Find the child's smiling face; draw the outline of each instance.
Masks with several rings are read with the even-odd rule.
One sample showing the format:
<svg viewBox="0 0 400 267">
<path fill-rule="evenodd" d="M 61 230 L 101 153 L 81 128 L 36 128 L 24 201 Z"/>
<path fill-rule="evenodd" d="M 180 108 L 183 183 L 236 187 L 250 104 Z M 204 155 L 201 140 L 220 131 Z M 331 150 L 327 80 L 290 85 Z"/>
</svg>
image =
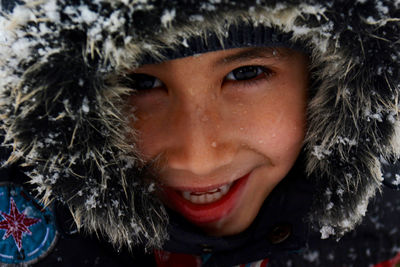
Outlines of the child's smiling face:
<svg viewBox="0 0 400 267">
<path fill-rule="evenodd" d="M 138 93 L 130 97 L 129 101 L 135 108 L 136 119 L 131 125 L 139 131 L 139 147 L 146 160 L 152 160 L 162 155 L 163 163 L 158 173 L 158 178 L 163 186 L 161 197 L 168 206 L 211 235 L 221 236 L 235 234 L 244 230 L 252 223 L 265 199 L 276 185 L 284 178 L 294 164 L 301 150 L 306 128 L 306 112 L 308 77 L 308 61 L 306 55 L 289 49 L 251 48 L 239 48 L 229 50 L 213 52 L 152 65 L 146 65 L 134 71 L 135 87 L 139 89 Z"/>
</svg>

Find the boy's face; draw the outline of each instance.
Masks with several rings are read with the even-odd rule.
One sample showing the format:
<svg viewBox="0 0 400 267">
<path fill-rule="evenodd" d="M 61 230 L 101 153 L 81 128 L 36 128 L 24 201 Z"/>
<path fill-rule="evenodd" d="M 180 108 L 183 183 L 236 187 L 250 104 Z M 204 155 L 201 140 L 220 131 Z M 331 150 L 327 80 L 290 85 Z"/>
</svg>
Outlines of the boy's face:
<svg viewBox="0 0 400 267">
<path fill-rule="evenodd" d="M 306 112 L 308 77 L 308 64 L 307 57 L 301 53 L 289 49 L 249 48 L 229 49 L 141 67 L 132 73 L 138 93 L 130 97 L 129 101 L 137 118 L 131 125 L 139 131 L 139 148 L 146 160 L 150 161 L 159 157 L 163 158 L 157 177 L 163 186 L 160 195 L 165 204 L 211 235 L 220 236 L 236 234 L 244 230 L 252 223 L 265 199 L 279 182 L 284 178 L 295 162 L 301 150 L 306 128 Z"/>
</svg>

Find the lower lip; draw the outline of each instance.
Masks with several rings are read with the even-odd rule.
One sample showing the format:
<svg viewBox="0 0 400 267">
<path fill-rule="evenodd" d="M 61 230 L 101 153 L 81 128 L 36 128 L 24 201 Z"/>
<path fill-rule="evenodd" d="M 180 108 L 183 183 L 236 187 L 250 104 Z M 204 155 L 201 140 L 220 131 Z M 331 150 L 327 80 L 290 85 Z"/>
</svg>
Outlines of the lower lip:
<svg viewBox="0 0 400 267">
<path fill-rule="evenodd" d="M 228 192 L 220 199 L 215 202 L 207 204 L 195 204 L 185 199 L 181 194 L 181 193 L 171 188 L 165 188 L 164 192 L 167 201 L 171 204 L 173 209 L 174 209 L 184 216 L 185 218 L 194 223 L 199 224 L 210 223 L 218 221 L 229 215 L 235 207 L 243 192 L 249 178 L 250 174 L 249 172 L 248 174 L 239 179 L 233 184 Z"/>
</svg>

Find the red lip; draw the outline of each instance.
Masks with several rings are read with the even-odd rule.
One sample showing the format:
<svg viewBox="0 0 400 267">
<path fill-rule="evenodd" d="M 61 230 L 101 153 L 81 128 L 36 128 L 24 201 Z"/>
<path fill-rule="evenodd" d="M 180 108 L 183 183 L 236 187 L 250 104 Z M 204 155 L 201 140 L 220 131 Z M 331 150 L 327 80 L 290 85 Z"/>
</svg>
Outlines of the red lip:
<svg viewBox="0 0 400 267">
<path fill-rule="evenodd" d="M 219 220 L 228 215 L 233 209 L 236 205 L 241 195 L 251 173 L 251 172 L 235 181 L 228 192 L 222 198 L 215 202 L 208 204 L 195 204 L 187 200 L 182 196 L 180 192 L 169 187 L 165 187 L 164 193 L 167 202 L 177 211 L 187 219 L 192 222 L 197 224 L 201 224 L 214 222 Z"/>
</svg>

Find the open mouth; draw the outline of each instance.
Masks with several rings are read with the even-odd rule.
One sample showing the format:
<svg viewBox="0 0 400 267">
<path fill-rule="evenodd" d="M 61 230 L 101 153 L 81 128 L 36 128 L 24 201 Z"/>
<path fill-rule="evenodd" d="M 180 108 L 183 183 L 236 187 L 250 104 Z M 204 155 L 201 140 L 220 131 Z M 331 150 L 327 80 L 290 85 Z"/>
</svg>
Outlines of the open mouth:
<svg viewBox="0 0 400 267">
<path fill-rule="evenodd" d="M 181 193 L 183 197 L 184 198 L 192 203 L 197 204 L 207 204 L 212 203 L 220 199 L 227 194 L 230 189 L 231 185 L 232 187 L 233 181 L 232 183 L 226 184 L 222 186 L 208 191 L 202 192 L 182 191 L 181 192 Z"/>
<path fill-rule="evenodd" d="M 230 214 L 240 201 L 240 197 L 250 176 L 251 172 L 232 182 L 208 189 L 209 190 L 199 190 L 193 189 L 193 191 L 188 191 L 178 190 L 174 188 L 166 187 L 164 191 L 165 199 L 172 209 L 176 210 L 187 219 L 197 224 L 201 224 L 208 223 L 220 220 Z"/>
</svg>

